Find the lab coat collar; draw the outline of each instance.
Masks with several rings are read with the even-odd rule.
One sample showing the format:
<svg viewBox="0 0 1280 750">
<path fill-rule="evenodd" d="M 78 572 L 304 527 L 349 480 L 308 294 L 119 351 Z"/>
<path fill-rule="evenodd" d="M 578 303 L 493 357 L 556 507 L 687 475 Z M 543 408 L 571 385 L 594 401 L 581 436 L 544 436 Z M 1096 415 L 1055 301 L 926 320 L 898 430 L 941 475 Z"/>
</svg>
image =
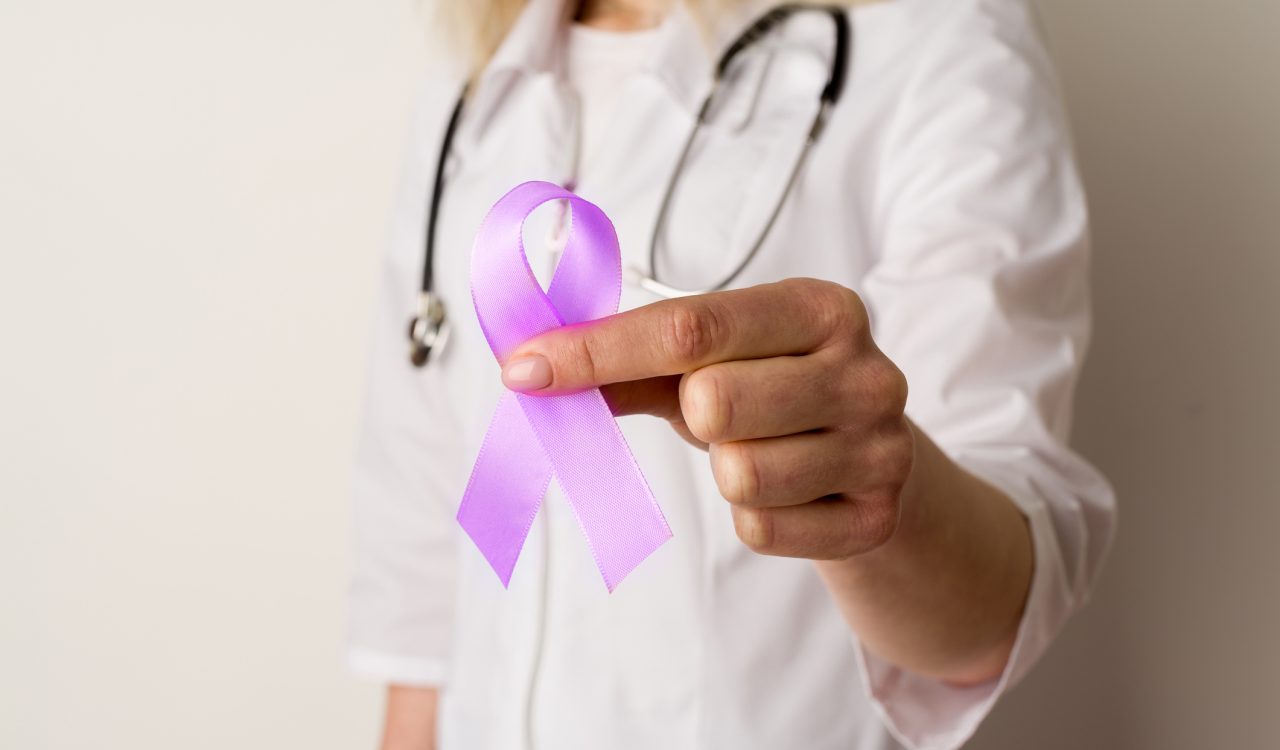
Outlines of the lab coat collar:
<svg viewBox="0 0 1280 750">
<path fill-rule="evenodd" d="M 644 71 L 663 83 L 674 99 L 692 115 L 696 112 L 712 81 L 712 56 L 708 44 L 715 40 L 708 40 L 698 27 L 697 23 L 683 3 L 677 2 L 664 20 L 654 55 Z"/>
<path fill-rule="evenodd" d="M 481 73 L 479 82 L 482 86 L 485 81 L 512 72 L 553 72 L 557 63 L 556 49 L 563 44 L 566 25 L 569 21 L 574 3 L 570 0 L 527 0 L 524 8 L 487 65 Z"/>
<path fill-rule="evenodd" d="M 501 103 L 508 83 L 513 77 L 532 74 L 564 75 L 560 53 L 577 0 L 529 0 L 512 28 L 476 81 L 470 106 L 470 119 L 483 125 Z M 700 30 L 699 25 L 683 2 L 676 1 L 662 24 L 654 54 L 643 70 L 661 82 L 675 100 L 691 114 L 696 113 L 712 82 L 713 49 L 720 49 L 764 8 L 774 3 L 763 1 L 746 2 L 719 20 L 709 37 Z"/>
</svg>

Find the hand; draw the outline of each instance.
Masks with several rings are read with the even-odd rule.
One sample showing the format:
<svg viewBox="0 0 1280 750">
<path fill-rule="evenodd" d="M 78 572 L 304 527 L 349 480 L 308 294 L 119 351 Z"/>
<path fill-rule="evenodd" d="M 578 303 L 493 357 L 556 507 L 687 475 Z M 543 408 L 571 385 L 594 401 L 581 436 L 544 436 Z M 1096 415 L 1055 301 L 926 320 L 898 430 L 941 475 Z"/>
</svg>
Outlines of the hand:
<svg viewBox="0 0 1280 750">
<path fill-rule="evenodd" d="M 774 284 L 665 301 L 589 323 L 558 329 L 526 342 L 504 363 L 503 380 L 509 388 L 530 394 L 555 394 L 599 386 L 616 414 L 647 413 L 667 418 L 686 439 L 708 450 L 718 490 L 732 506 L 735 528 L 742 541 L 758 553 L 828 560 L 849 558 L 886 544 L 899 525 L 901 492 L 913 468 L 914 434 L 903 412 L 908 391 L 904 376 L 872 341 L 865 308 L 856 293 L 833 283 L 809 279 L 793 279 Z"/>
</svg>

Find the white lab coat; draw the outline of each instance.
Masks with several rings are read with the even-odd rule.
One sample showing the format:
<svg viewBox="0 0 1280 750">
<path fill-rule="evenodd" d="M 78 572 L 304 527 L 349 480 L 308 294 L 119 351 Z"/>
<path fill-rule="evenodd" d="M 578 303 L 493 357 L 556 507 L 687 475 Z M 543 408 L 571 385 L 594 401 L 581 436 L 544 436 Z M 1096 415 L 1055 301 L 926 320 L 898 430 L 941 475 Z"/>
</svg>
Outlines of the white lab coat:
<svg viewBox="0 0 1280 750">
<path fill-rule="evenodd" d="M 419 280 L 426 203 L 443 128 L 462 78 L 452 65 L 437 66 L 423 88 L 378 300 L 364 421 L 355 472 L 355 565 L 350 604 L 349 660 L 355 671 L 382 681 L 444 686 L 440 732 L 444 750 L 536 748 L 695 749 L 954 748 L 968 738 L 999 695 L 1029 669 L 1089 591 L 1113 534 L 1115 501 L 1104 479 L 1067 447 L 1073 393 L 1088 333 L 1087 220 L 1057 85 L 1031 13 L 1022 0 L 892 0 L 850 11 L 856 44 L 846 90 L 767 243 L 736 285 L 807 275 L 834 280 L 859 292 L 870 310 L 876 340 L 910 380 L 909 416 L 957 462 L 1006 491 L 1027 516 L 1035 545 L 1035 574 L 1015 650 L 1002 678 L 963 689 L 910 674 L 865 652 L 840 616 L 809 561 L 756 556 L 736 540 L 727 504 L 717 493 L 705 454 L 684 444 L 661 419 L 629 416 L 619 421 L 675 535 L 609 595 L 566 503 L 553 485 L 506 591 L 452 518 L 502 385 L 470 304 L 467 253 L 485 211 L 510 187 L 529 179 L 569 182 L 615 220 L 626 264 L 647 268 L 646 250 L 663 187 L 710 79 L 711 57 L 690 14 L 677 8 L 664 25 L 650 67 L 629 82 L 609 140 L 590 161 L 574 165 L 576 111 L 556 47 L 564 24 L 561 0 L 532 0 L 474 88 L 450 160 L 440 228 L 436 279 L 454 323 L 448 350 L 426 370 L 410 367 L 404 335 Z M 744 64 L 685 176 L 660 262 L 663 280 L 697 287 L 734 265 L 753 239 L 782 183 L 816 103 L 830 49 L 827 19 L 800 17 Z M 537 228 L 526 231 L 530 262 L 542 274 L 553 262 Z M 644 291 L 627 287 L 623 309 L 653 301 Z M 744 15 L 716 30 L 721 41 L 749 19 Z"/>
</svg>

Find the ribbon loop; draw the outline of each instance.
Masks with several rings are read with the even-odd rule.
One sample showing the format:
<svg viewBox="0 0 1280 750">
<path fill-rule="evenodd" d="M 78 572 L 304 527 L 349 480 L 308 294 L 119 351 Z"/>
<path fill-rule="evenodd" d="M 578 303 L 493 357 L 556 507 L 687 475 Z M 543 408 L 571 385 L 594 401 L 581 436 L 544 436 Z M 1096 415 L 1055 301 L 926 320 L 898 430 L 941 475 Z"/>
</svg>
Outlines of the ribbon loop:
<svg viewBox="0 0 1280 750">
<path fill-rule="evenodd" d="M 672 534 L 599 389 L 552 396 L 504 393 L 497 406 L 459 508 L 458 520 L 506 586 L 553 474 L 564 491 L 609 591 Z M 544 182 L 528 182 L 515 187 L 493 206 L 477 234 L 471 260 L 472 297 L 480 325 L 499 364 L 524 341 L 563 325 L 588 321 L 616 313 L 621 293 L 621 260 L 617 237 L 611 222 L 597 206 L 558 186 Z M 522 238 L 524 220 L 537 206 L 553 200 L 568 200 L 572 208 L 572 221 L 565 249 L 546 293 L 539 285 L 525 255 Z"/>
</svg>

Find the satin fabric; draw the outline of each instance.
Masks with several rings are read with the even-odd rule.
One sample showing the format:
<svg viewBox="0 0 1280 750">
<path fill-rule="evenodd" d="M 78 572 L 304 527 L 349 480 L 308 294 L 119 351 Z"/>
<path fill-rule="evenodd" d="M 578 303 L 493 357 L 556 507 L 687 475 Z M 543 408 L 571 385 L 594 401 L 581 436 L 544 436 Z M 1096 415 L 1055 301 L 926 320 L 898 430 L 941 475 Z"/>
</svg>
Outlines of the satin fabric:
<svg viewBox="0 0 1280 750">
<path fill-rule="evenodd" d="M 491 420 L 456 517 L 506 587 L 552 476 L 571 506 L 608 591 L 612 592 L 627 574 L 671 537 L 671 532 L 599 389 L 550 396 L 504 393 Z M 476 317 L 499 364 L 507 361 L 522 342 L 560 327 L 599 319 L 616 312 L 622 281 L 618 241 L 612 224 L 597 206 L 552 183 L 532 181 L 517 185 L 492 207 L 477 233 L 471 256 L 471 285 Z M 527 261 L 521 234 L 525 219 L 536 207 L 555 200 L 572 209 L 572 223 L 566 219 L 564 247 L 547 290 L 543 291 Z"/>
</svg>

